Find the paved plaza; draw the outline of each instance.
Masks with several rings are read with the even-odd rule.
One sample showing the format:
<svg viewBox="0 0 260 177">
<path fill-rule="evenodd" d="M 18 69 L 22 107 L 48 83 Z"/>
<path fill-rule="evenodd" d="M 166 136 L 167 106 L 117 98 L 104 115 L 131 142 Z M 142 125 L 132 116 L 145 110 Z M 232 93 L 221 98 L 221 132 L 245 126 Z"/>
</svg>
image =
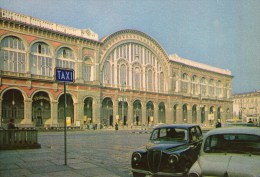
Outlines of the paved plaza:
<svg viewBox="0 0 260 177">
<path fill-rule="evenodd" d="M 146 143 L 149 137 L 149 133 L 139 130 L 136 131 L 132 130 L 120 130 L 116 132 L 115 130 L 106 130 L 93 130 L 71 131 L 67 131 L 67 165 L 65 165 L 64 142 L 64 132 L 39 132 L 38 137 L 38 141 L 41 145 L 41 149 L 19 150 L 10 150 L 0 151 L 0 177 L 44 177 L 48 176 L 59 177 L 120 177 L 132 177 L 131 168 L 131 155 L 134 150 Z"/>
</svg>

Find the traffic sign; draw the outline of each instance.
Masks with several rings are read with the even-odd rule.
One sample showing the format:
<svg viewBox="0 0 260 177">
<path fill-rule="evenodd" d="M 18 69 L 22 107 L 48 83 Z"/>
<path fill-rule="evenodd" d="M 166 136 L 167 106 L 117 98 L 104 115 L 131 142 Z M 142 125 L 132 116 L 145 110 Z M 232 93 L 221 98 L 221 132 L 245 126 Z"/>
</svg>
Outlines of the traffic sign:
<svg viewBox="0 0 260 177">
<path fill-rule="evenodd" d="M 56 68 L 55 69 L 56 81 L 65 82 L 74 82 L 74 70 L 72 69 Z"/>
</svg>

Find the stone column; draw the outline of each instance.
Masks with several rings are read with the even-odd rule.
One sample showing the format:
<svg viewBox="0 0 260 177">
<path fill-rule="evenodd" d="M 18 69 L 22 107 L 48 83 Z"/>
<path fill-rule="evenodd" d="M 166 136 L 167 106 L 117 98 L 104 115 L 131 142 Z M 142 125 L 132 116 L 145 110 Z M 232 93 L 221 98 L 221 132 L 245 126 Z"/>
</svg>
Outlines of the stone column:
<svg viewBox="0 0 260 177">
<path fill-rule="evenodd" d="M 120 121 L 120 116 L 118 110 L 118 100 L 116 100 L 113 105 L 113 113 L 114 123 L 118 122 L 117 121 L 116 117 L 117 119 L 117 115 L 119 119 L 117 120 Z"/>
<path fill-rule="evenodd" d="M 101 117 L 102 105 L 101 105 L 99 100 L 93 100 L 93 102 L 92 109 L 93 109 L 92 113 L 92 117 L 93 123 L 101 123 Z M 83 118 L 84 116 L 84 110 L 82 107 L 83 111 Z"/>
<path fill-rule="evenodd" d="M 180 124 L 178 123 L 183 123 L 182 116 L 182 109 L 180 105 L 178 105 L 176 111 L 176 123 L 177 123 Z"/>
<path fill-rule="evenodd" d="M 155 102 L 154 105 L 154 113 L 153 120 L 153 124 L 155 124 L 159 123 L 159 115 L 157 114 L 159 114 L 158 110 L 159 112 L 158 106 Z"/>
<path fill-rule="evenodd" d="M 3 127 L 2 121 L 3 123 L 2 110 L 2 103 L 3 99 L 1 97 L 0 100 L 0 127 Z"/>
<path fill-rule="evenodd" d="M 187 109 L 187 123 L 191 124 L 192 122 L 192 108 L 191 110 L 190 105 Z"/>
<path fill-rule="evenodd" d="M 173 124 L 174 123 L 173 120 L 173 108 L 174 107 L 170 106 L 170 103 L 167 107 L 169 108 L 166 108 L 166 115 L 165 116 L 167 125 L 168 124 Z"/>
<path fill-rule="evenodd" d="M 146 104 L 143 102 L 141 102 L 142 107 L 141 112 L 142 114 L 139 125 L 146 124 L 148 124 L 148 120 L 147 119 L 148 117 L 146 113 L 147 113 L 146 110 Z"/>
<path fill-rule="evenodd" d="M 128 106 L 128 116 L 127 120 L 128 118 L 127 122 L 128 120 L 128 125 L 131 125 L 131 123 L 134 124 L 134 120 L 133 109 L 133 105 L 131 101 L 130 104 Z"/>
<path fill-rule="evenodd" d="M 52 126 L 57 126 L 58 124 L 58 101 L 54 100 L 56 101 L 52 101 L 51 104 L 51 119 L 52 121 L 51 122 Z"/>
<path fill-rule="evenodd" d="M 32 119 L 32 100 L 30 99 L 25 99 L 24 102 L 24 118 L 21 122 L 21 124 L 25 124 L 31 126 L 33 126 Z"/>
<path fill-rule="evenodd" d="M 76 121 L 80 121 L 80 125 L 83 125 L 84 117 L 84 102 L 80 103 L 75 103 L 74 106 L 74 111 L 75 109 L 74 116 L 74 125 L 76 125 Z M 95 121 L 92 122 L 96 123 Z"/>
</svg>

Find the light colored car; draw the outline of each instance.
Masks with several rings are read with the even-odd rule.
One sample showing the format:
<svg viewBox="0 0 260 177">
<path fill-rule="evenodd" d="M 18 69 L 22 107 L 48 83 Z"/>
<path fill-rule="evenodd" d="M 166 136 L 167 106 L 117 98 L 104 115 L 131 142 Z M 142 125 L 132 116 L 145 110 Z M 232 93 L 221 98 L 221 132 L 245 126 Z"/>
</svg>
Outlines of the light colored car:
<svg viewBox="0 0 260 177">
<path fill-rule="evenodd" d="M 198 160 L 196 161 L 190 169 L 188 175 L 190 177 L 260 177 L 260 128 L 252 127 L 228 127 L 224 128 L 219 128 L 209 131 L 204 137 L 203 143 L 200 151 Z"/>
</svg>

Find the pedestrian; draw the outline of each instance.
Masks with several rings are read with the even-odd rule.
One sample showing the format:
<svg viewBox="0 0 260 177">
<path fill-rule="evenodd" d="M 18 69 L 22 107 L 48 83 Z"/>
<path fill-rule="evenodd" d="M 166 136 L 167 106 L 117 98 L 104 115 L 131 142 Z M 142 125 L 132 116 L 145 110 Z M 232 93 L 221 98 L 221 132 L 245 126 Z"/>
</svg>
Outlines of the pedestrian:
<svg viewBox="0 0 260 177">
<path fill-rule="evenodd" d="M 249 119 L 248 123 L 253 123 L 252 119 Z"/>
<path fill-rule="evenodd" d="M 14 120 L 15 119 L 11 118 L 8 124 L 8 127 L 6 128 L 11 129 L 16 129 L 14 122 Z"/>
<path fill-rule="evenodd" d="M 220 121 L 218 120 L 217 119 L 216 128 L 220 128 L 222 126 Z"/>
<path fill-rule="evenodd" d="M 115 129 L 117 132 L 118 128 L 118 123 L 116 123 L 115 125 Z"/>
</svg>

